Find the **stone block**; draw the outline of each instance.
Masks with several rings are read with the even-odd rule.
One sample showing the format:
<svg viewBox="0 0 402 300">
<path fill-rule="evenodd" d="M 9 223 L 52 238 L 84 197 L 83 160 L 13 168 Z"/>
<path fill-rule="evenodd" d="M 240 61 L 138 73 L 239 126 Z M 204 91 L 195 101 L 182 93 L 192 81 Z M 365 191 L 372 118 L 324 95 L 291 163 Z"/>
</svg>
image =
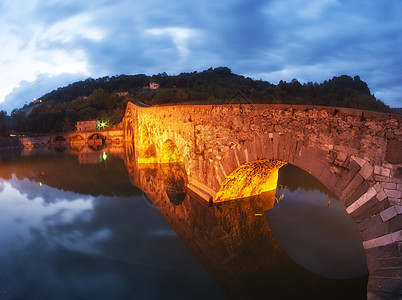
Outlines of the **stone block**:
<svg viewBox="0 0 402 300">
<path fill-rule="evenodd" d="M 397 189 L 397 184 L 395 183 L 386 182 L 382 182 L 381 185 L 384 189 L 388 189 L 393 190 Z"/>
<path fill-rule="evenodd" d="M 291 141 L 291 145 L 289 151 L 289 163 L 293 163 L 294 162 L 294 158 L 296 154 L 297 145 L 298 141 L 297 138 L 296 138 L 292 136 Z"/>
<path fill-rule="evenodd" d="M 338 175 L 333 173 L 330 169 L 326 168 L 325 168 L 318 179 L 324 184 L 327 188 L 332 189 L 336 184 L 339 180 L 340 178 Z"/>
<path fill-rule="evenodd" d="M 246 159 L 244 150 L 244 146 L 243 145 L 241 146 L 236 149 L 237 153 L 237 156 L 239 160 L 240 165 L 241 165 L 247 162 Z"/>
<path fill-rule="evenodd" d="M 244 156 L 245 158 L 245 162 L 250 162 L 249 149 L 248 149 L 246 144 L 245 143 L 243 150 Z"/>
<path fill-rule="evenodd" d="M 400 231 L 397 231 L 391 234 L 391 239 L 392 237 L 393 242 L 401 242 L 402 240 L 402 230 L 398 230 Z"/>
<path fill-rule="evenodd" d="M 375 215 L 371 216 L 366 219 L 358 224 L 357 226 L 358 226 L 359 231 L 363 231 L 373 226 L 375 226 L 383 222 L 380 215 L 378 214 Z"/>
<path fill-rule="evenodd" d="M 339 152 L 336 157 L 336 160 L 340 162 L 344 162 L 346 160 L 347 156 L 344 152 Z"/>
<path fill-rule="evenodd" d="M 389 232 L 396 232 L 402 229 L 402 215 L 400 214 L 395 216 L 389 220 L 390 224 L 389 230 L 391 231 Z"/>
<path fill-rule="evenodd" d="M 380 213 L 381 218 L 383 222 L 385 222 L 389 220 L 397 215 L 397 212 L 395 206 L 391 206 Z"/>
<path fill-rule="evenodd" d="M 373 197 L 368 200 L 364 202 L 358 200 L 351 205 L 346 210 L 355 221 L 357 223 L 361 222 L 361 221 L 366 219 L 370 214 L 367 213 L 370 212 L 374 210 L 379 203 L 379 201 L 374 197 Z M 383 209 L 379 210 L 382 211 Z"/>
<path fill-rule="evenodd" d="M 385 194 L 389 197 L 392 198 L 400 198 L 401 196 L 401 191 L 398 190 L 384 189 Z"/>
<path fill-rule="evenodd" d="M 279 135 L 276 131 L 273 135 L 273 157 L 274 159 L 278 159 L 278 155 L 279 139 Z"/>
<path fill-rule="evenodd" d="M 367 162 L 366 160 L 359 157 L 354 156 L 350 157 L 361 167 L 363 167 L 366 162 Z"/>
<path fill-rule="evenodd" d="M 388 258 L 399 257 L 399 252 L 398 245 L 396 244 L 390 244 L 379 247 L 366 248 L 365 252 L 369 260 L 375 263 L 376 259 L 381 258 Z M 371 263 L 367 266 L 369 267 L 369 271 L 373 268 Z M 370 258 L 374 258 L 375 259 L 370 259 Z"/>
<path fill-rule="evenodd" d="M 389 201 L 391 205 L 401 205 L 402 203 L 402 202 L 400 198 L 388 198 L 388 202 Z"/>
<path fill-rule="evenodd" d="M 316 159 L 315 158 L 314 153 L 308 149 L 303 147 L 301 151 L 301 156 L 297 157 L 297 160 L 295 160 L 295 164 L 301 168 L 308 172 L 317 178 L 320 178 L 321 173 L 329 166 Z"/>
<path fill-rule="evenodd" d="M 379 201 L 382 201 L 387 198 L 387 197 L 384 191 L 382 190 L 380 190 L 377 194 L 377 196 L 376 196 Z"/>
<path fill-rule="evenodd" d="M 342 172 L 340 180 L 338 181 L 336 185 L 338 189 L 343 191 L 350 182 L 358 173 L 360 169 L 360 168 L 357 163 L 356 164 L 353 160 L 351 163 L 349 163 L 348 168 L 343 171 L 345 172 Z M 349 167 L 350 164 L 350 168 Z"/>
<path fill-rule="evenodd" d="M 374 186 L 374 190 L 375 189 L 377 193 L 381 191 L 382 190 L 382 186 L 381 183 L 377 182 Z"/>
<path fill-rule="evenodd" d="M 273 142 L 269 136 L 270 135 L 265 135 L 263 136 L 263 140 L 264 154 L 265 158 L 269 159 L 273 159 Z M 273 134 L 272 135 L 273 137 Z"/>
<path fill-rule="evenodd" d="M 370 177 L 373 173 L 374 169 L 371 165 L 370 163 L 366 162 L 362 167 L 359 172 L 360 175 L 366 180 L 370 178 Z"/>
<path fill-rule="evenodd" d="M 401 258 L 397 257 L 392 257 L 390 258 L 378 258 L 375 260 L 376 266 L 380 267 L 400 267 L 401 263 Z"/>
<path fill-rule="evenodd" d="M 345 205 L 346 207 L 350 205 L 354 202 L 356 201 L 362 196 L 369 190 L 370 186 L 369 182 L 365 181 L 359 186 L 355 190 L 345 202 Z"/>
<path fill-rule="evenodd" d="M 379 166 L 375 165 L 377 166 L 374 166 L 374 172 L 377 176 L 378 175 L 386 177 L 390 177 L 391 171 L 389 168 L 387 168 Z"/>
<path fill-rule="evenodd" d="M 284 156 L 283 160 L 288 162 L 290 159 L 292 143 L 292 138 L 291 134 L 286 134 L 285 137 L 284 152 Z"/>
<path fill-rule="evenodd" d="M 278 144 L 278 154 L 277 158 L 280 160 L 284 161 L 285 159 L 285 146 L 286 148 L 285 141 L 285 136 L 283 135 L 279 135 Z"/>
<path fill-rule="evenodd" d="M 363 244 L 364 249 L 368 249 L 376 247 L 386 246 L 393 243 L 392 234 L 384 234 L 386 235 L 378 236 L 378 237 L 367 240 L 364 239 Z M 380 227 L 379 232 L 384 231 L 384 228 Z"/>
<path fill-rule="evenodd" d="M 347 185 L 343 191 L 341 198 L 340 196 L 340 201 L 344 203 L 348 200 L 348 199 L 354 192 L 363 182 L 364 181 L 363 177 L 359 174 L 357 174 Z"/>
<path fill-rule="evenodd" d="M 251 141 L 247 141 L 246 143 L 245 141 L 245 147 L 247 151 L 246 155 L 247 161 L 253 161 L 257 160 L 257 154 L 254 147 L 255 141 L 249 142 Z"/>
<path fill-rule="evenodd" d="M 260 134 L 257 140 L 258 140 L 259 149 L 259 153 L 260 153 L 262 159 L 267 159 L 267 157 L 265 157 L 265 148 L 264 141 L 265 143 L 264 136 L 263 134 Z"/>
</svg>

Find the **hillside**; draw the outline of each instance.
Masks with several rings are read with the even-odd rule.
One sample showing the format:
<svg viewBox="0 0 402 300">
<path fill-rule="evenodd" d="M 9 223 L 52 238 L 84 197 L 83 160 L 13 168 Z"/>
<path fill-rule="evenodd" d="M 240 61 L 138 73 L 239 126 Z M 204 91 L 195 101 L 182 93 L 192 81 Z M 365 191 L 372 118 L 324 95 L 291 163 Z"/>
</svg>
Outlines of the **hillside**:
<svg viewBox="0 0 402 300">
<path fill-rule="evenodd" d="M 295 79 L 288 83 L 281 80 L 277 86 L 266 81 L 256 80 L 232 73 L 230 69 L 223 67 L 213 69 L 211 68 L 202 72 L 182 73 L 178 75 L 170 76 L 165 73 L 152 76 L 141 75 L 124 75 L 94 79 L 90 78 L 84 81 L 76 82 L 64 87 L 59 88 L 39 98 L 40 104 L 36 103 L 30 114 L 26 116 L 21 112 L 17 111 L 13 114 L 15 131 L 20 132 L 38 133 L 68 131 L 74 130 L 76 121 L 92 119 L 101 119 L 106 121 L 111 125 L 118 123 L 124 115 L 125 106 L 128 101 L 140 101 L 150 105 L 176 103 L 216 104 L 225 103 L 275 103 L 317 105 L 346 107 L 386 112 L 393 112 L 390 108 L 372 95 L 366 83 L 360 80 L 359 76 L 352 77 L 345 75 L 335 77 L 320 84 L 310 82 L 302 85 Z M 159 84 L 159 88 L 154 90 L 149 88 L 150 82 L 155 82 Z M 125 92 L 122 97 L 116 94 Z"/>
</svg>

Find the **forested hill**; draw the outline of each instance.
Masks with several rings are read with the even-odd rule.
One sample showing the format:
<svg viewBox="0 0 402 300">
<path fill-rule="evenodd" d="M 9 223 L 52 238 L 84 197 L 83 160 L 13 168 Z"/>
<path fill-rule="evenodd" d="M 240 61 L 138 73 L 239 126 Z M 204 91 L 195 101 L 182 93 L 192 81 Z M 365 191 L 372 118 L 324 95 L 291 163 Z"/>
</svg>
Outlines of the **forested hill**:
<svg viewBox="0 0 402 300">
<path fill-rule="evenodd" d="M 17 132 L 34 132 L 38 133 L 74 130 L 76 121 L 92 119 L 100 119 L 107 120 L 111 125 L 119 122 L 123 116 L 127 101 L 139 101 L 149 105 L 175 103 L 219 104 L 224 103 L 275 103 L 317 105 L 347 107 L 385 112 L 393 112 L 390 108 L 372 95 L 366 83 L 360 80 L 358 76 L 352 77 L 344 75 L 330 79 L 319 84 L 310 82 L 303 84 L 294 79 L 290 82 L 280 81 L 278 85 L 272 84 L 266 81 L 256 80 L 232 73 L 230 69 L 224 66 L 199 72 L 187 73 L 171 76 L 164 73 L 152 76 L 141 75 L 124 75 L 94 79 L 90 78 L 84 81 L 77 82 L 53 91 L 41 97 L 41 104 L 29 104 L 34 107 L 28 116 L 24 117 L 22 113 L 14 112 L 17 119 L 14 128 Z M 150 82 L 155 82 L 159 84 L 159 89 L 148 89 Z M 125 96 L 119 96 L 115 93 L 123 92 Z"/>
</svg>

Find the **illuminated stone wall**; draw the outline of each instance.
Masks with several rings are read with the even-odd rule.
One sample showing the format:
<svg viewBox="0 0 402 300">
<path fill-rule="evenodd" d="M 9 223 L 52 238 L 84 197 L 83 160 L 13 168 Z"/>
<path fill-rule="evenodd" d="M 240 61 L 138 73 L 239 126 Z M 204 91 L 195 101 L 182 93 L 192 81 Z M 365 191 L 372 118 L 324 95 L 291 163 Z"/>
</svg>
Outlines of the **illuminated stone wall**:
<svg viewBox="0 0 402 300">
<path fill-rule="evenodd" d="M 129 102 L 124 123 L 130 123 L 133 129 L 125 129 L 127 140 L 127 132 L 131 132 L 134 142 L 136 161 L 144 163 L 159 163 L 163 143 L 169 139 L 175 144 L 181 153 L 188 178 L 188 186 L 206 199 L 215 197 L 225 179 L 233 170 L 246 163 L 262 159 L 282 161 L 293 164 L 305 170 L 317 178 L 334 193 L 345 206 L 347 211 L 355 221 L 360 231 L 366 251 L 370 270 L 369 293 L 387 293 L 400 287 L 400 278 L 395 272 L 395 261 L 401 258 L 399 245 L 402 240 L 401 222 L 402 160 L 402 141 L 401 116 L 377 113 L 353 109 L 288 105 L 223 105 L 138 107 Z M 382 255 L 381 261 L 377 258 Z"/>
</svg>

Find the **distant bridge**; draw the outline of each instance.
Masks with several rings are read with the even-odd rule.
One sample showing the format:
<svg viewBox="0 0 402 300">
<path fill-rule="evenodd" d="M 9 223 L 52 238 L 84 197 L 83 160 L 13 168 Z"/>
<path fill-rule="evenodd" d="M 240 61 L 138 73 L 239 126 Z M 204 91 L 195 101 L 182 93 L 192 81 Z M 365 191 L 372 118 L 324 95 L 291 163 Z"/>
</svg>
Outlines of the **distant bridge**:
<svg viewBox="0 0 402 300">
<path fill-rule="evenodd" d="M 401 283 L 402 209 L 401 202 L 402 180 L 402 116 L 342 108 L 292 105 L 204 105 L 141 107 L 128 103 L 123 123 L 127 157 L 126 165 L 130 171 L 142 164 L 169 165 L 173 167 L 163 167 L 162 178 L 167 196 L 172 196 L 172 190 L 176 192 L 174 201 L 178 201 L 190 190 L 209 202 L 217 202 L 249 196 L 275 189 L 278 169 L 285 163 L 296 165 L 316 177 L 339 198 L 359 229 L 365 250 L 369 269 L 368 299 L 393 298 L 401 292 Z M 264 182 L 264 178 L 269 178 L 268 182 Z"/>
<path fill-rule="evenodd" d="M 79 150 L 85 147 L 91 146 L 95 148 L 107 145 L 117 144 L 124 145 L 124 137 L 122 128 L 117 127 L 109 130 L 84 131 L 80 131 L 60 133 L 49 134 L 37 136 L 21 137 L 20 140 L 25 149 L 45 148 L 43 147 L 52 148 L 62 148 L 68 146 L 74 150 L 74 148 Z"/>
</svg>

